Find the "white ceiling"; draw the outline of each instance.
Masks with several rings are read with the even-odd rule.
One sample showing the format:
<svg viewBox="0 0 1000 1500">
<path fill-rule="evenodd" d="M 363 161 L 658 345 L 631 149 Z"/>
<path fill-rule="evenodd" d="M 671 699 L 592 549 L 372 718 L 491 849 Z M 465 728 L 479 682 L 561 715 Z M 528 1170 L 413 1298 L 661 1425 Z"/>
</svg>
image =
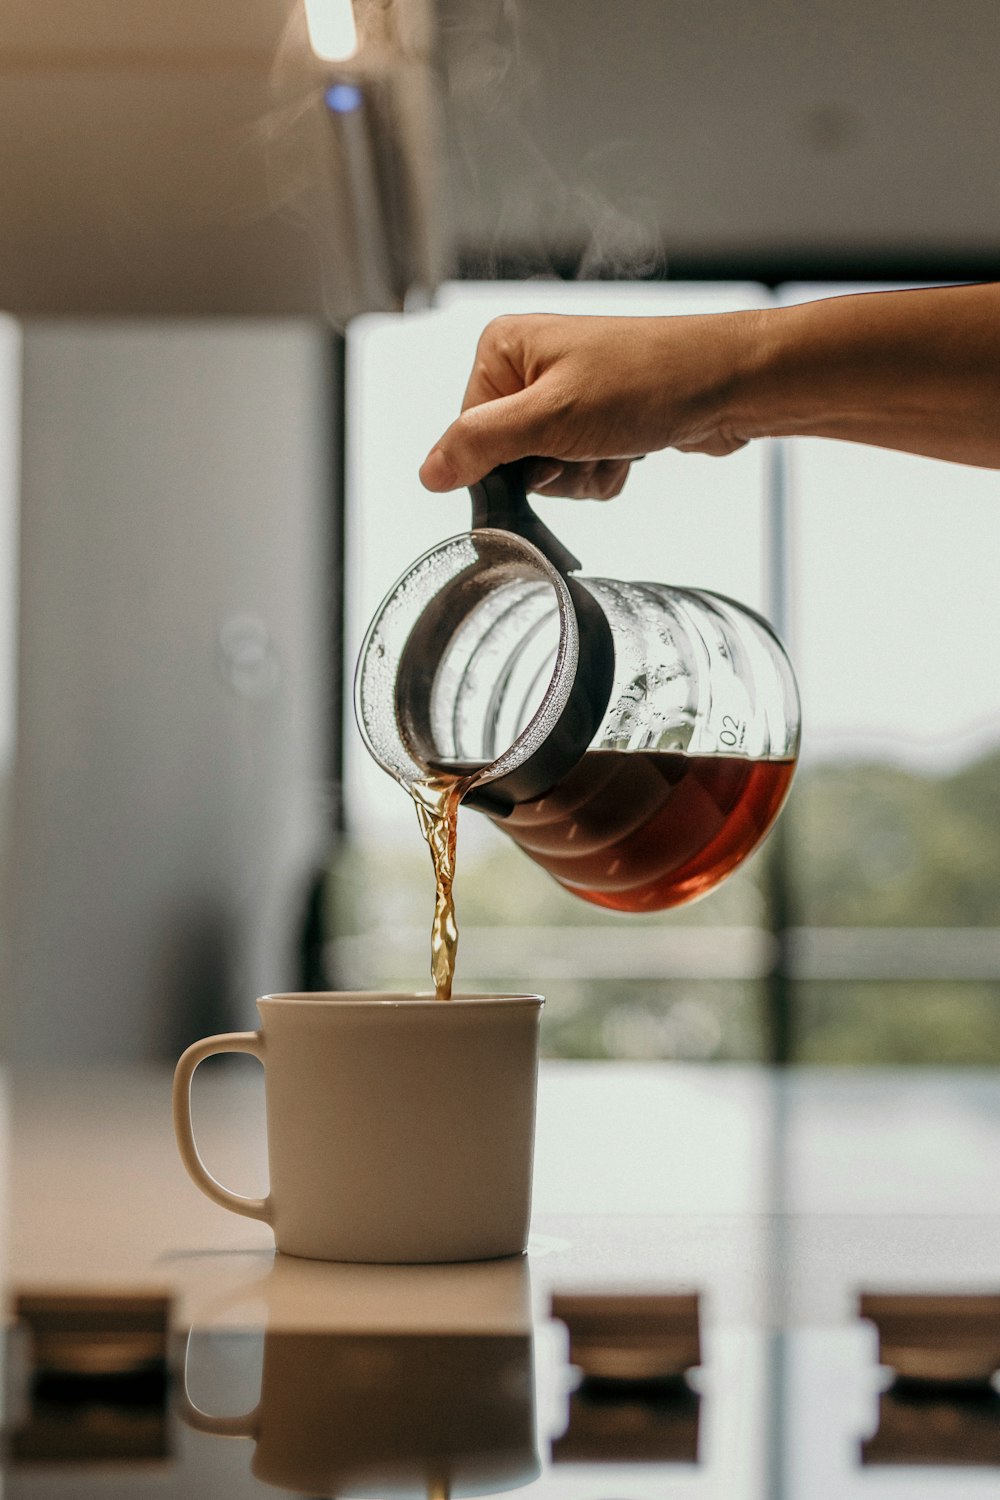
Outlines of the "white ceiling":
<svg viewBox="0 0 1000 1500">
<path fill-rule="evenodd" d="M 239 0 L 239 4 L 186 0 L 6 0 L 0 34 L 0 305 L 16 312 L 215 312 L 316 310 L 320 277 L 316 248 L 299 229 L 275 214 L 266 148 L 268 120 L 281 102 L 274 67 L 288 13 L 287 0 Z"/>
<path fill-rule="evenodd" d="M 654 255 L 748 259 L 814 253 L 936 258 L 990 256 L 1000 244 L 1000 9 L 995 0 L 830 0 L 820 5 L 777 0 L 438 0 L 442 95 L 447 109 L 453 233 L 464 250 L 587 258 L 638 271 Z M 0 307 L 20 312 L 317 313 L 330 305 L 324 278 L 336 260 L 336 227 L 301 212 L 319 171 L 313 149 L 289 124 L 311 80 L 294 66 L 295 46 L 280 49 L 291 0 L 6 0 L 0 35 Z"/>
<path fill-rule="evenodd" d="M 700 0 L 527 0 L 516 6 L 488 0 L 441 0 L 450 97 L 462 144 L 456 158 L 461 232 L 472 245 L 587 244 L 595 251 L 631 243 L 683 255 L 739 256 L 820 251 L 942 257 L 1000 250 L 1000 6 L 991 0 Z"/>
</svg>

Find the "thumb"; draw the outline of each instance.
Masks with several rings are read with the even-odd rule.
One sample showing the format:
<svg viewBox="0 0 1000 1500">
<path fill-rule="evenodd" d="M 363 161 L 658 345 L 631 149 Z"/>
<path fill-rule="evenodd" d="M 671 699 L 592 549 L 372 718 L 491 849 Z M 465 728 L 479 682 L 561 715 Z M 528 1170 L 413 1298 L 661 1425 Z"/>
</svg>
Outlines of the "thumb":
<svg viewBox="0 0 1000 1500">
<path fill-rule="evenodd" d="M 535 389 L 529 388 L 516 393 L 470 407 L 449 427 L 429 454 L 420 470 L 420 480 L 429 491 L 442 492 L 468 486 L 476 482 L 498 465 L 539 453 L 542 428 L 541 402 Z"/>
</svg>

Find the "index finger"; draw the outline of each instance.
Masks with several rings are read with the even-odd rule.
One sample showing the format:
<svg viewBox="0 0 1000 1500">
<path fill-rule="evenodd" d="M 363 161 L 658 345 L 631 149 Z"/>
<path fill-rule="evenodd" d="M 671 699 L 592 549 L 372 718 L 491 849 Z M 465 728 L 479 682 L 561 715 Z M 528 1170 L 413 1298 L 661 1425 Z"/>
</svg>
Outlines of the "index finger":
<svg viewBox="0 0 1000 1500">
<path fill-rule="evenodd" d="M 464 394 L 461 408 L 462 412 L 485 402 L 516 394 L 526 388 L 523 373 L 511 357 L 509 346 L 496 336 L 494 328 L 491 324 L 481 336 L 473 366 Z"/>
</svg>

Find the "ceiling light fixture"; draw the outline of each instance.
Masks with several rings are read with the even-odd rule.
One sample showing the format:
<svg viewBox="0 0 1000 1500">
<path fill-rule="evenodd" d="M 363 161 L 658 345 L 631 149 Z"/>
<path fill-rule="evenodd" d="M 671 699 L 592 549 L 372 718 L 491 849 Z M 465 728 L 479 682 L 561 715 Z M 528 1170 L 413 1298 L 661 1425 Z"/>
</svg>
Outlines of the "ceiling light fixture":
<svg viewBox="0 0 1000 1500">
<path fill-rule="evenodd" d="M 306 20 L 310 44 L 317 57 L 325 61 L 341 62 L 352 58 L 358 50 L 358 37 L 351 0 L 305 0 Z"/>
</svg>

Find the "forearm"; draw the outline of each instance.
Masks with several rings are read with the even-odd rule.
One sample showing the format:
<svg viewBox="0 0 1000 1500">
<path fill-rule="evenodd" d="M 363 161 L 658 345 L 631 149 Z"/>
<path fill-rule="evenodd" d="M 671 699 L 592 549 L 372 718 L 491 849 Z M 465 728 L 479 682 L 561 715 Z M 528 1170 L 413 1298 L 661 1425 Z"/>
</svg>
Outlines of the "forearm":
<svg viewBox="0 0 1000 1500">
<path fill-rule="evenodd" d="M 808 435 L 868 443 L 980 466 L 1000 468 L 1000 285 L 990 284 L 844 296 L 748 316 L 741 372 L 724 397 L 723 427 L 741 437 Z"/>
</svg>

